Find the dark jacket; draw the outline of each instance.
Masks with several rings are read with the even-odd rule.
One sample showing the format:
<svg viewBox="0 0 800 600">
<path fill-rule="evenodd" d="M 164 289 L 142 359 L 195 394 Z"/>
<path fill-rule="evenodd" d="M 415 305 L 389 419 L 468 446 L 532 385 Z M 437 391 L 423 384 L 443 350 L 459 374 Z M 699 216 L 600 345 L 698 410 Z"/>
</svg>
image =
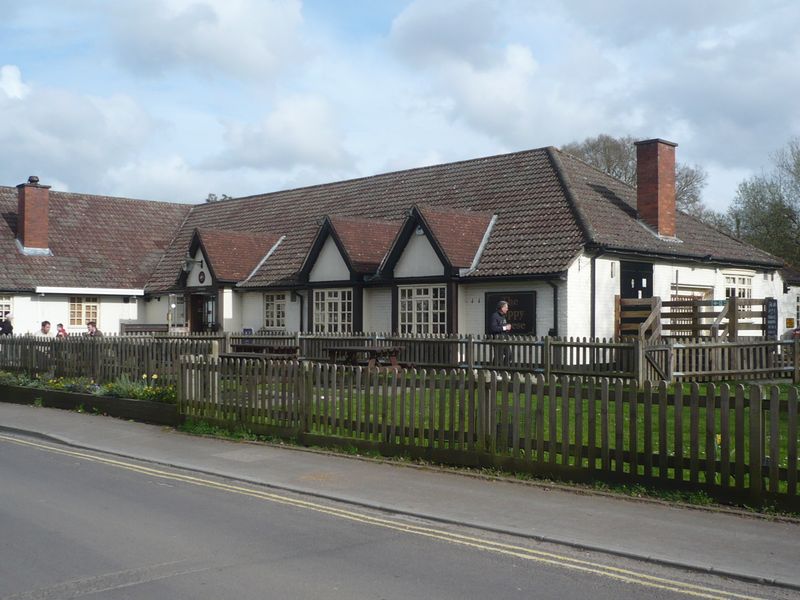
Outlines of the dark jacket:
<svg viewBox="0 0 800 600">
<path fill-rule="evenodd" d="M 495 311 L 492 315 L 490 319 L 489 330 L 492 335 L 506 335 L 509 333 L 503 329 L 507 323 L 506 317 L 498 312 L 500 311 Z"/>
<path fill-rule="evenodd" d="M 2 320 L 2 324 L 0 326 L 0 335 L 13 335 L 13 326 L 10 320 Z"/>
</svg>

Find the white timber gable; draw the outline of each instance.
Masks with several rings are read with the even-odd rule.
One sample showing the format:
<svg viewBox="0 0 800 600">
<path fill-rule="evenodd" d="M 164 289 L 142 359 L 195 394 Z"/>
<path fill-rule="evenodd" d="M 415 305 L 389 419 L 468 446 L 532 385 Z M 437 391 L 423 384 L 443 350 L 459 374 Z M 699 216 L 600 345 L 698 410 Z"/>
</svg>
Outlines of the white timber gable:
<svg viewBox="0 0 800 600">
<path fill-rule="evenodd" d="M 430 276 L 444 276 L 444 266 L 426 235 L 414 233 L 411 237 L 405 247 L 394 269 L 394 278 L 406 278 Z"/>
<path fill-rule="evenodd" d="M 193 257 L 194 261 L 190 264 L 190 269 L 187 275 L 186 287 L 203 287 L 212 285 L 212 279 L 208 267 L 208 261 L 199 246 Z"/>
<path fill-rule="evenodd" d="M 336 244 L 331 236 L 328 236 L 309 274 L 309 281 L 313 282 L 334 281 L 345 281 L 350 279 L 350 272 Z"/>
</svg>

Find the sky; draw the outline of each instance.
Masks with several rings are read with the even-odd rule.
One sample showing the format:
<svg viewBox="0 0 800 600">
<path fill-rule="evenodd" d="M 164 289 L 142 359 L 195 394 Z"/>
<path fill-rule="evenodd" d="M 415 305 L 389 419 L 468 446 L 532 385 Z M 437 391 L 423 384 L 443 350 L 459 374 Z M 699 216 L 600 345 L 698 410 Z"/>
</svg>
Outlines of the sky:
<svg viewBox="0 0 800 600">
<path fill-rule="evenodd" d="M 672 0 L 668 3 L 627 0 L 548 2 L 529 0 L 0 0 L 0 185 L 18 185 L 34 174 L 56 190 L 192 203 L 203 202 L 209 194 L 241 196 L 552 145 L 557 147 L 603 133 L 645 139 L 659 137 L 678 143 L 677 161 L 705 168 L 709 176 L 703 200 L 714 210 L 727 209 L 741 181 L 769 167 L 771 155 L 800 133 L 800 3 L 795 0 Z"/>
</svg>

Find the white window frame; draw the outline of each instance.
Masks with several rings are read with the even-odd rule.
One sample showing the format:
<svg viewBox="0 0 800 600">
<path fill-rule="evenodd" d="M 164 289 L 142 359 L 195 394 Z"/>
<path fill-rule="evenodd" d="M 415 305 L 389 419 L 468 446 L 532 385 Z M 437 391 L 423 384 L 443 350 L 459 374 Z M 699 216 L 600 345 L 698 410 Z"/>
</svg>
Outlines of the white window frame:
<svg viewBox="0 0 800 600">
<path fill-rule="evenodd" d="M 268 329 L 285 331 L 286 326 L 287 296 L 285 292 L 270 292 L 264 294 L 264 328 Z"/>
<path fill-rule="evenodd" d="M 398 324 L 400 333 L 417 335 L 428 334 L 443 334 L 447 332 L 447 286 L 443 284 L 426 285 L 398 286 Z"/>
<path fill-rule="evenodd" d="M 725 287 L 725 298 L 729 298 L 734 295 L 738 298 L 748 299 L 752 298 L 752 293 L 753 275 L 737 273 L 724 273 Z"/>
<path fill-rule="evenodd" d="M 332 288 L 330 289 L 319 289 L 313 290 L 313 297 L 314 333 L 353 333 L 353 288 Z"/>
<path fill-rule="evenodd" d="M 13 295 L 0 295 L 0 318 L 7 312 L 14 314 L 13 309 Z"/>
<path fill-rule="evenodd" d="M 95 296 L 70 296 L 68 309 L 69 313 L 68 318 L 70 327 L 81 327 L 86 326 L 89 321 L 93 321 L 98 322 L 100 315 L 100 304 L 99 297 Z"/>
</svg>

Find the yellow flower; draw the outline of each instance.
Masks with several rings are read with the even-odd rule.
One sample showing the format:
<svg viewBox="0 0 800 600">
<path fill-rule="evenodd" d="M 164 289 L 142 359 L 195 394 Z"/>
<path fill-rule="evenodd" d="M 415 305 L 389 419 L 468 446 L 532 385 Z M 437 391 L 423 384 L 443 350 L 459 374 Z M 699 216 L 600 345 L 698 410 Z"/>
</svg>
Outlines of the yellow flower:
<svg viewBox="0 0 800 600">
<path fill-rule="evenodd" d="M 716 443 L 717 445 L 721 445 L 722 438 L 721 434 L 717 434 L 716 437 Z"/>
<path fill-rule="evenodd" d="M 158 379 L 158 375 L 159 374 L 155 373 L 153 374 L 152 374 L 151 378 L 154 379 Z"/>
<path fill-rule="evenodd" d="M 147 379 L 147 375 L 146 373 L 142 375 L 142 379 Z"/>
</svg>

